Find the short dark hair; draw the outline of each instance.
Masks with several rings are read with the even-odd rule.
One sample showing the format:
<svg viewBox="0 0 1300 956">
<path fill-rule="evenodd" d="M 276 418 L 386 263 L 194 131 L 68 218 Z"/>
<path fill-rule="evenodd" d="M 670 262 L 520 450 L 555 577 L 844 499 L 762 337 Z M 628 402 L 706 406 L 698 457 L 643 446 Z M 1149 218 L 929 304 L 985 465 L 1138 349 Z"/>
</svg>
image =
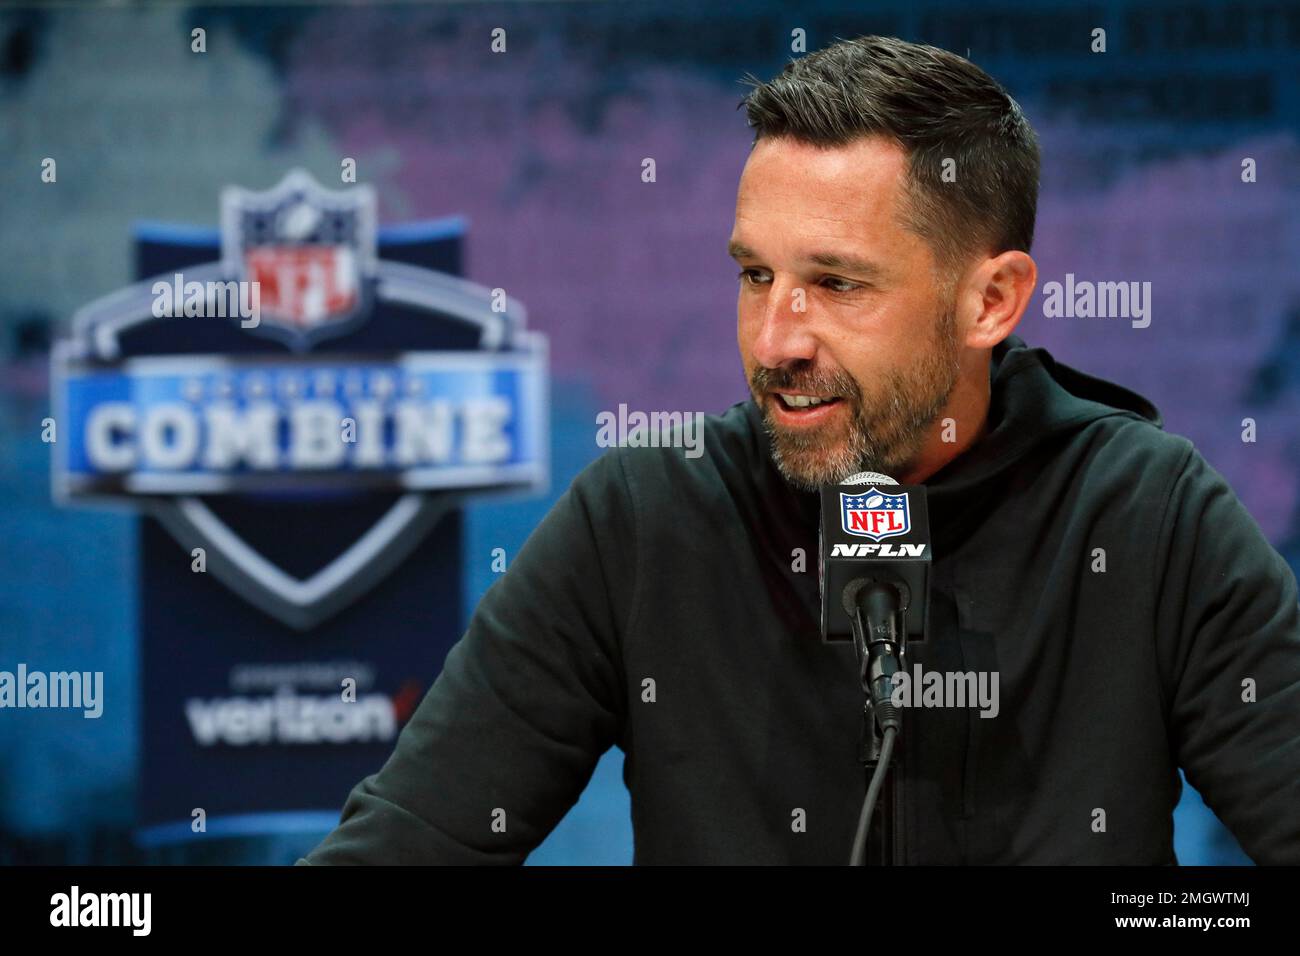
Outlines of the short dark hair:
<svg viewBox="0 0 1300 956">
<path fill-rule="evenodd" d="M 930 243 L 940 269 L 952 278 L 970 256 L 1016 250 L 1028 252 L 1032 243 L 1038 194 L 1039 154 L 1037 138 L 1018 105 L 992 77 L 966 59 L 945 50 L 886 37 L 868 36 L 844 40 L 791 62 L 772 80 L 764 83 L 748 73 L 743 81 L 755 88 L 742 100 L 755 139 L 784 137 L 824 147 L 842 146 L 865 136 L 882 135 L 898 143 L 908 155 L 904 225 Z M 943 182 L 943 159 L 955 160 L 955 182 Z"/>
</svg>

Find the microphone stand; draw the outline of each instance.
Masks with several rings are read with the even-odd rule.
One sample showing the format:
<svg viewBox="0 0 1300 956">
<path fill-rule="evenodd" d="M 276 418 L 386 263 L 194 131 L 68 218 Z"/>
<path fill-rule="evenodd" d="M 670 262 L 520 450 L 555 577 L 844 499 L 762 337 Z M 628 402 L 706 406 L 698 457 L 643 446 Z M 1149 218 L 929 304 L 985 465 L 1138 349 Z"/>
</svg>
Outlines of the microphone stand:
<svg viewBox="0 0 1300 956">
<path fill-rule="evenodd" d="M 902 724 L 901 709 L 892 702 L 894 674 L 903 668 L 906 641 L 905 616 L 910 597 L 907 585 L 891 576 L 858 579 L 845 588 L 843 600 L 851 621 L 853 642 L 860 669 L 860 677 L 865 696 L 859 758 L 866 770 L 867 793 L 849 865 L 899 865 L 902 860 L 900 813 L 902 805 L 901 756 L 891 761 Z"/>
</svg>

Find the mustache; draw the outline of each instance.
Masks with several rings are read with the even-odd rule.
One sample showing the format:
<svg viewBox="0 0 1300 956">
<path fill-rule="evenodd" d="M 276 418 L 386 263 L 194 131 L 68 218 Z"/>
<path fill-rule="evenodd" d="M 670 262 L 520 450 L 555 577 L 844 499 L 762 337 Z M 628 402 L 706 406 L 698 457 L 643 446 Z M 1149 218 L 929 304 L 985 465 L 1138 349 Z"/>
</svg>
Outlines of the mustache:
<svg viewBox="0 0 1300 956">
<path fill-rule="evenodd" d="M 756 393 L 775 391 L 787 391 L 854 399 L 860 398 L 861 391 L 856 381 L 844 370 L 838 369 L 828 374 L 795 366 L 776 369 L 758 366 L 750 376 L 751 386 Z"/>
</svg>

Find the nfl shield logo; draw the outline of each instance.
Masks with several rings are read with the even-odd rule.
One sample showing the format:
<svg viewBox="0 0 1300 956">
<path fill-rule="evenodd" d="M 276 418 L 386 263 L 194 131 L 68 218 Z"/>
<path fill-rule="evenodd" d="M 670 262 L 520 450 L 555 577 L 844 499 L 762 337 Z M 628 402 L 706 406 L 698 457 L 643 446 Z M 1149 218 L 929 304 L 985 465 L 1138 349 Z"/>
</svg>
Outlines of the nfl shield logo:
<svg viewBox="0 0 1300 956">
<path fill-rule="evenodd" d="M 222 191 L 221 230 L 223 272 L 239 280 L 258 283 L 261 323 L 254 329 L 280 338 L 299 351 L 320 339 L 348 331 L 365 309 L 371 297 L 376 255 L 376 219 L 374 191 L 364 184 L 341 191 L 324 190 L 309 174 L 296 170 L 270 190 L 259 192 L 232 187 Z"/>
<path fill-rule="evenodd" d="M 840 493 L 843 530 L 847 533 L 870 538 L 877 542 L 884 538 L 905 534 L 910 530 L 910 519 L 907 493 L 893 495 L 882 492 L 873 486 L 868 490 L 859 494 Z"/>
</svg>

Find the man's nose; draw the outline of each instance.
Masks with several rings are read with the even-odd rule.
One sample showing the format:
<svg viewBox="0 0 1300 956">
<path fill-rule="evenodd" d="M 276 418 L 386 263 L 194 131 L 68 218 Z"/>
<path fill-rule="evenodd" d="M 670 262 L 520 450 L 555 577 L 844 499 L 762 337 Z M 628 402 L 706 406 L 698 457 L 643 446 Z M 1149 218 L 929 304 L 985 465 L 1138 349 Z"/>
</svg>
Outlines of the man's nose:
<svg viewBox="0 0 1300 956">
<path fill-rule="evenodd" d="M 758 329 L 752 347 L 752 354 L 755 361 L 768 368 L 779 368 L 794 361 L 814 359 L 816 352 L 816 340 L 811 331 L 806 292 L 800 284 L 792 280 L 782 281 L 774 278 L 768 294 L 759 306 Z"/>
</svg>

